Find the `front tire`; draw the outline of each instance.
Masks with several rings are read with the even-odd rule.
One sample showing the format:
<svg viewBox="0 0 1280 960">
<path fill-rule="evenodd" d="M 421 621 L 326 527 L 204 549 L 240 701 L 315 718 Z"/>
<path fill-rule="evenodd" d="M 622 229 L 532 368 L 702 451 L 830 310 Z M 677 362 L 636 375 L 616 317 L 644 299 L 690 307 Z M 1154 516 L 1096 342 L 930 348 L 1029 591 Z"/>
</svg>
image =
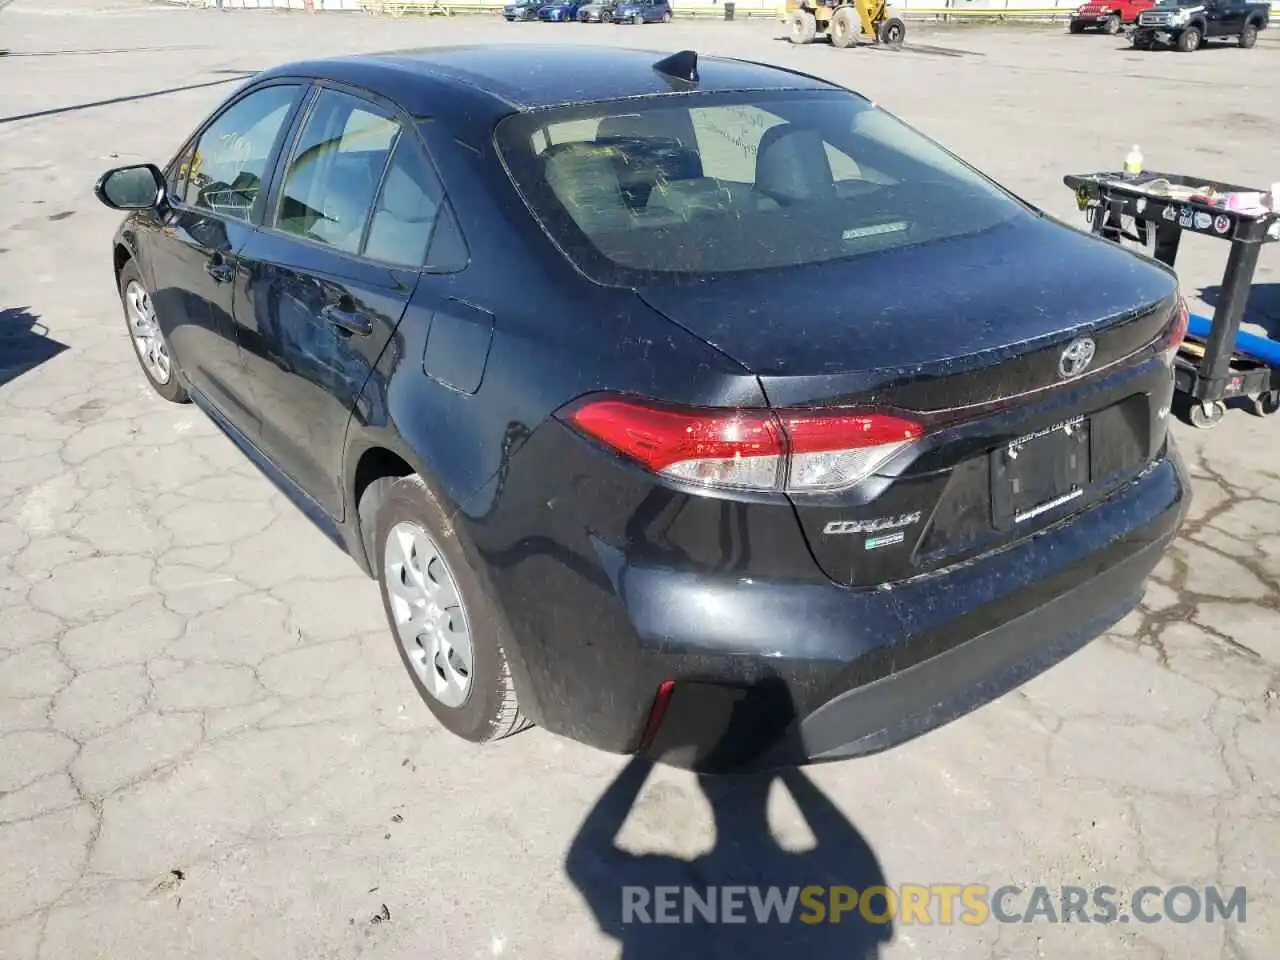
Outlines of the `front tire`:
<svg viewBox="0 0 1280 960">
<path fill-rule="evenodd" d="M 813 14 L 805 10 L 798 9 L 792 12 L 788 21 L 788 40 L 794 44 L 810 44 L 815 39 L 817 30 L 816 19 Z"/>
<path fill-rule="evenodd" d="M 1106 34 L 1112 36 L 1116 35 L 1120 32 L 1122 24 L 1118 14 L 1111 14 L 1105 22 L 1103 29 Z"/>
<path fill-rule="evenodd" d="M 662 23 L 666 24 L 670 24 L 673 18 L 671 11 L 666 11 L 662 16 Z"/>
<path fill-rule="evenodd" d="M 1179 52 L 1188 53 L 1195 52 L 1200 48 L 1202 39 L 1200 31 L 1194 27 L 1187 27 L 1178 37 L 1176 43 L 1176 47 Z"/>
<path fill-rule="evenodd" d="M 154 391 L 168 402 L 183 404 L 189 402 L 189 395 L 182 383 L 177 363 L 173 358 L 156 316 L 150 293 L 135 262 L 130 260 L 122 268 L 119 278 L 119 291 L 127 327 L 136 358 L 143 372 Z"/>
<path fill-rule="evenodd" d="M 1254 23 L 1247 23 L 1238 39 L 1238 46 L 1245 49 L 1253 48 L 1257 42 L 1258 34 L 1258 26 Z"/>
<path fill-rule="evenodd" d="M 1189 411 L 1189 418 L 1192 425 L 1198 429 L 1211 429 L 1219 425 L 1224 420 L 1226 408 L 1224 402 L 1220 401 L 1209 401 L 1193 402 Z"/>
<path fill-rule="evenodd" d="M 851 7 L 843 6 L 836 9 L 831 18 L 828 32 L 833 46 L 839 48 L 848 48 L 857 45 L 860 26 Z"/>
<path fill-rule="evenodd" d="M 521 714 L 504 650 L 513 645 L 510 631 L 482 584 L 475 565 L 438 501 L 419 475 L 381 479 L 370 485 L 359 504 L 362 531 L 374 530 L 369 560 L 378 577 L 385 613 L 398 651 L 416 689 L 436 719 L 453 734 L 475 743 L 494 741 L 516 733 L 531 725 Z"/>
<path fill-rule="evenodd" d="M 1083 22 L 1079 21 L 1071 21 L 1069 24 L 1069 33 L 1078 35 L 1084 33 L 1085 26 Z"/>
</svg>

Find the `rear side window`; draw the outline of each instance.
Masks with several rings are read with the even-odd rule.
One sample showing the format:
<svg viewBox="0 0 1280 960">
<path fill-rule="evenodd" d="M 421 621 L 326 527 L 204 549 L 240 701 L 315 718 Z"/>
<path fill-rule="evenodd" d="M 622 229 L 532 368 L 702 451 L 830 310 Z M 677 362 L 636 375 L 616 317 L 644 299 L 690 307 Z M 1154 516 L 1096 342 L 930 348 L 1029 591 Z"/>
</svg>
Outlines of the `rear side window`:
<svg viewBox="0 0 1280 960">
<path fill-rule="evenodd" d="M 387 162 L 401 130 L 399 123 L 372 104 L 337 91 L 325 90 L 320 93 L 289 160 L 283 184 L 275 224 L 276 229 L 352 254 L 359 252 Z"/>
<path fill-rule="evenodd" d="M 834 261 L 909 245 L 931 243 L 990 229 L 1025 213 L 1019 203 L 943 149 L 873 105 L 853 94 L 786 91 L 743 94 L 697 94 L 589 104 L 516 114 L 499 123 L 494 137 L 509 173 L 533 213 L 560 248 L 579 268 L 600 282 L 631 285 Z"/>
<path fill-rule="evenodd" d="M 261 191 L 262 181 L 277 138 L 300 92 L 300 86 L 278 85 L 258 90 L 238 101 L 216 118 L 200 137 L 192 152 L 183 157 L 174 173 L 172 185 L 179 188 L 185 205 L 236 219 L 248 220 Z"/>
</svg>

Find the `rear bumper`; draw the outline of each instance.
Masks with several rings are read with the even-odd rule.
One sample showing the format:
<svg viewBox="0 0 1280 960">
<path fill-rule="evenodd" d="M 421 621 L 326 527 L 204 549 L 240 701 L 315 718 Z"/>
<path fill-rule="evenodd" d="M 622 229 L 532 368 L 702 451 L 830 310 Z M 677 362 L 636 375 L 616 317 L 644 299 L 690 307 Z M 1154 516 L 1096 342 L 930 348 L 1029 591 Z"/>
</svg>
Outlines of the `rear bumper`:
<svg viewBox="0 0 1280 960">
<path fill-rule="evenodd" d="M 1169 539 L 1161 539 L 1144 547 L 1048 603 L 917 664 L 862 687 L 838 695 L 807 716 L 792 722 L 774 745 L 746 763 L 764 768 L 837 760 L 875 753 L 906 741 L 957 718 L 1009 692 L 1081 649 L 1132 609 L 1141 599 L 1145 580 L 1162 557 Z"/>
<path fill-rule="evenodd" d="M 848 589 L 826 579 L 784 580 L 809 555 L 794 520 L 771 510 L 752 512 L 735 503 L 695 502 L 646 487 L 631 501 L 623 484 L 580 482 L 570 498 L 536 488 L 504 496 L 512 512 L 536 506 L 543 528 L 509 543 L 502 516 L 489 515 L 482 524 L 457 518 L 477 547 L 497 604 L 513 630 L 508 658 L 524 712 L 545 730 L 615 753 L 640 753 L 669 764 L 710 771 L 799 764 L 871 753 L 909 739 L 991 700 L 1069 655 L 1128 613 L 1141 598 L 1143 582 L 1179 529 L 1190 499 L 1185 471 L 1172 444 L 1145 472 L 1100 502 L 1005 549 L 890 587 Z M 560 432 L 544 431 L 537 455 L 572 464 L 574 444 L 556 445 Z M 646 736 L 658 689 L 674 681 L 661 723 Z M 629 518 L 620 531 L 583 523 L 583 517 L 614 512 Z M 720 537 L 716 564 L 691 551 Z M 691 532 L 680 526 L 681 516 L 699 521 Z"/>
<path fill-rule="evenodd" d="M 868 590 L 749 584 L 709 586 L 629 573 L 624 594 L 642 642 L 653 646 L 649 666 L 666 667 L 666 678 L 676 680 L 659 725 L 643 752 L 667 764 L 710 771 L 798 765 L 874 753 L 913 738 L 1002 695 L 1075 652 L 1131 611 L 1141 599 L 1145 581 L 1177 532 L 1189 502 L 1189 487 L 1175 452 L 1117 496 L 1056 529 L 971 565 L 886 589 Z"/>
</svg>

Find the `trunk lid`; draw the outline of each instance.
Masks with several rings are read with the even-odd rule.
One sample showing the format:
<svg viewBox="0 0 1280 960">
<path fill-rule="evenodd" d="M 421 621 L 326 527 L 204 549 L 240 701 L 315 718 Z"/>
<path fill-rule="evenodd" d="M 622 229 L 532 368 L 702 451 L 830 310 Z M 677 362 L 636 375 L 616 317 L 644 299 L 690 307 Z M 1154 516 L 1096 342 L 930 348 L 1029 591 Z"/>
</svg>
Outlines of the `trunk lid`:
<svg viewBox="0 0 1280 960">
<path fill-rule="evenodd" d="M 1156 344 L 1176 308 L 1176 279 L 1165 266 L 1047 219 L 1022 218 L 982 233 L 840 262 L 638 290 L 648 304 L 756 373 L 773 407 L 851 406 L 905 411 L 926 424 L 926 437 L 864 482 L 842 493 L 791 497 L 816 559 L 831 578 L 846 585 L 879 583 L 915 576 L 1019 539 L 1095 501 L 1138 473 L 1162 446 L 1172 378 Z M 1081 336 L 1093 340 L 1094 354 L 1084 371 L 1062 373 L 1064 350 Z M 1009 445 L 1021 438 L 1026 452 L 1020 464 L 1008 459 Z M 1062 494 L 1067 500 L 1026 516 Z"/>
</svg>

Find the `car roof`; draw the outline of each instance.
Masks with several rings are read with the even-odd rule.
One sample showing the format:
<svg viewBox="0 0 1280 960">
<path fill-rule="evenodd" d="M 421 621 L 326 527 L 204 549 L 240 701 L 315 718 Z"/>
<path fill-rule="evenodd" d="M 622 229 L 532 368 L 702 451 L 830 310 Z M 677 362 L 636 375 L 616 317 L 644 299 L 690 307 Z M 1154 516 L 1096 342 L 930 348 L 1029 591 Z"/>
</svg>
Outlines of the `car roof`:
<svg viewBox="0 0 1280 960">
<path fill-rule="evenodd" d="M 804 90 L 842 90 L 828 81 L 783 68 L 730 58 L 708 57 L 697 59 L 699 80 L 695 85 L 683 84 L 654 70 L 655 64 L 672 53 L 614 47 L 508 43 L 394 51 L 284 64 L 257 76 L 302 76 L 332 79 L 358 86 L 397 102 L 415 116 L 436 116 L 450 108 L 440 95 L 448 90 L 471 95 L 465 98 L 488 100 L 494 112 L 501 113 L 589 101 L 622 99 L 687 91 Z"/>
</svg>

